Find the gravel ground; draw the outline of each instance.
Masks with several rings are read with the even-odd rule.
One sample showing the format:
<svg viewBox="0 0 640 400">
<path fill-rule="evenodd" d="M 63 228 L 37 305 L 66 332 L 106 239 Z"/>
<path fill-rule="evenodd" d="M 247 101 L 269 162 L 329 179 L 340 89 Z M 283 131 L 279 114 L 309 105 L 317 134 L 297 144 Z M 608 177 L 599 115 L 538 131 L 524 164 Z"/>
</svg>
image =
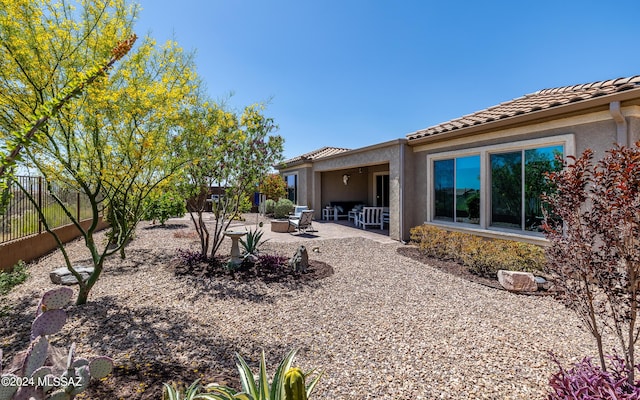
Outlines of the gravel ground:
<svg viewBox="0 0 640 400">
<path fill-rule="evenodd" d="M 290 348 L 300 348 L 296 361 L 304 369 L 318 368 L 325 371 L 313 399 L 543 399 L 549 376 L 555 369 L 547 352 L 554 351 L 565 364 L 596 353 L 590 336 L 582 330 L 576 316 L 550 297 L 517 295 L 473 283 L 396 253 L 400 243 L 384 244 L 361 238 L 313 241 L 320 251 L 310 253 L 310 258 L 333 266 L 333 276 L 299 285 L 183 277 L 174 276 L 175 249 L 198 247 L 186 221 L 171 221 L 165 228 L 141 224 L 124 260 L 114 257 L 109 260 L 86 305 L 69 307 L 69 320 L 62 333 L 55 336 L 57 344 L 67 346 L 75 340 L 80 355 L 110 355 L 119 366 L 118 375 L 94 385 L 87 398 L 129 398 L 159 398 L 160 385 L 167 376 L 152 371 L 166 370 L 174 379 L 203 377 L 205 384 L 217 379 L 236 384 L 235 351 L 254 364 L 264 348 L 268 364 L 274 366 Z M 0 345 L 8 355 L 26 347 L 32 314 L 40 295 L 51 286 L 47 272 L 63 264 L 60 252 L 55 252 L 30 265 L 31 278 L 5 297 L 12 310 L 0 320 Z M 89 259 L 82 242 L 76 241 L 66 247 L 72 259 L 81 265 Z M 291 256 L 298 244 L 268 242 L 263 249 Z M 230 241 L 226 240 L 220 254 L 228 253 Z M 136 389 L 124 383 L 136 382 Z"/>
</svg>

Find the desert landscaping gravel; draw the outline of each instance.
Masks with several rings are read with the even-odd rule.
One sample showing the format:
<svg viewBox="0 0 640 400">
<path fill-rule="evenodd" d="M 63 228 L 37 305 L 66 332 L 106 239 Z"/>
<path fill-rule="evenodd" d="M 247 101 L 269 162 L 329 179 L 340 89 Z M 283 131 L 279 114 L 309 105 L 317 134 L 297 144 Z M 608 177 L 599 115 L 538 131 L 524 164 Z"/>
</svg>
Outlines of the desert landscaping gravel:
<svg viewBox="0 0 640 400">
<path fill-rule="evenodd" d="M 361 237 L 306 241 L 307 247 L 318 247 L 309 257 L 333 266 L 334 274 L 321 280 L 296 284 L 254 280 L 249 282 L 191 277 L 177 277 L 174 273 L 176 249 L 198 248 L 188 221 L 170 221 L 165 228 L 142 223 L 127 250 L 127 259 L 110 258 L 86 305 L 69 307 L 69 320 L 62 333 L 55 336 L 57 344 L 67 346 L 75 340 L 80 355 L 109 355 L 118 364 L 171 364 L 177 373 L 186 368 L 203 368 L 235 377 L 235 351 L 256 366 L 262 348 L 266 352 L 269 365 L 274 366 L 291 347 L 300 349 L 295 361 L 305 370 L 316 368 L 325 371 L 313 399 L 544 399 L 549 376 L 556 369 L 548 354 L 551 350 L 566 364 L 596 353 L 591 337 L 581 329 L 577 316 L 549 296 L 518 295 L 473 283 L 398 254 L 401 243 L 383 243 Z M 27 282 L 15 288 L 3 301 L 12 308 L 1 320 L 0 332 L 6 356 L 26 347 L 33 310 L 41 294 L 52 286 L 47 273 L 63 264 L 60 252 L 55 252 L 28 266 L 31 276 Z M 262 250 L 291 256 L 300 244 L 292 234 L 289 242 L 268 241 Z M 135 393 L 112 391 L 116 398 L 146 398 L 145 393 L 159 393 L 160 382 L 146 382 Z M 89 258 L 81 240 L 67 245 L 74 263 L 87 264 Z M 221 254 L 229 253 L 229 239 L 225 239 Z M 204 383 L 211 383 L 211 376 L 203 375 Z"/>
</svg>

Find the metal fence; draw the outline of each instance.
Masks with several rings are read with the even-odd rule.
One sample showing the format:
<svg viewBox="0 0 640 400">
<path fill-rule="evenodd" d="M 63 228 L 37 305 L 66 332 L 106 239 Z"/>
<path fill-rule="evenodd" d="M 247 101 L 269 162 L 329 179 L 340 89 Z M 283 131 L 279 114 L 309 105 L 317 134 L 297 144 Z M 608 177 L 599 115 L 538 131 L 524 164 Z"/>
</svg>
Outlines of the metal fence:
<svg viewBox="0 0 640 400">
<path fill-rule="evenodd" d="M 91 218 L 92 214 L 90 203 L 86 197 L 77 191 L 66 188 L 62 185 L 56 184 L 51 185 L 51 193 L 47 188 L 47 182 L 41 177 L 19 176 L 15 178 L 36 201 L 43 213 L 50 228 L 60 227 L 71 223 L 71 219 L 67 216 L 60 205 L 54 199 L 52 193 L 60 199 L 70 213 L 78 220 Z M 0 243 L 44 232 L 45 228 L 40 219 L 36 207 L 14 181 L 10 189 L 11 196 L 3 215 L 0 215 Z"/>
</svg>

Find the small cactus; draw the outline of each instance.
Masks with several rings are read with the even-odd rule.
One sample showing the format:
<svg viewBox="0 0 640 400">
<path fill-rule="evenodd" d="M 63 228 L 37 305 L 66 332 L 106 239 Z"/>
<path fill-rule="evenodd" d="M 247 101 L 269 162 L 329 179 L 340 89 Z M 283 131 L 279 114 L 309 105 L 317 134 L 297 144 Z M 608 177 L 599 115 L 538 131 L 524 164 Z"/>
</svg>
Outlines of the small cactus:
<svg viewBox="0 0 640 400">
<path fill-rule="evenodd" d="M 305 377 L 301 370 L 297 367 L 293 367 L 288 370 L 285 375 L 284 383 L 285 395 L 285 400 L 307 400 L 305 381 Z"/>
<path fill-rule="evenodd" d="M 101 379 L 107 376 L 112 372 L 113 368 L 113 363 L 111 359 L 103 356 L 104 357 L 98 357 L 92 360 L 89 364 L 89 369 L 92 377 L 97 379 Z"/>
<path fill-rule="evenodd" d="M 61 309 L 53 309 L 42 313 L 33 321 L 31 331 L 31 340 L 35 340 L 39 336 L 50 335 L 60 331 L 66 322 L 66 312 Z"/>
<path fill-rule="evenodd" d="M 38 307 L 36 316 L 40 315 L 43 312 L 50 310 L 60 309 L 67 305 L 71 299 L 73 295 L 73 290 L 69 288 L 65 287 L 61 287 L 56 289 L 50 290 L 43 295 Z"/>
<path fill-rule="evenodd" d="M 21 372 L 24 377 L 31 377 L 35 371 L 44 366 L 47 356 L 49 344 L 46 338 L 39 335 L 34 341 L 32 341 L 27 351 Z"/>
<path fill-rule="evenodd" d="M 45 293 L 39 303 L 31 330 L 31 344 L 25 353 L 18 375 L 5 374 L 1 376 L 13 378 L 13 382 L 19 383 L 24 381 L 22 377 L 32 378 L 35 385 L 18 387 L 8 386 L 0 386 L 0 400 L 71 400 L 88 387 L 91 377 L 100 379 L 111 373 L 113 366 L 112 360 L 107 357 L 99 357 L 91 361 L 83 358 L 75 359 L 75 343 L 70 346 L 66 365 L 52 366 L 49 359 L 50 351 L 47 336 L 59 332 L 66 321 L 66 312 L 62 309 L 71 299 L 73 292 L 70 288 L 58 288 Z M 53 371 L 65 370 L 61 377 L 53 375 Z M 0 373 L 2 373 L 1 364 L 2 352 L 0 349 Z M 47 386 L 53 383 L 57 386 Z M 44 384 L 45 386 L 34 386 Z"/>
</svg>

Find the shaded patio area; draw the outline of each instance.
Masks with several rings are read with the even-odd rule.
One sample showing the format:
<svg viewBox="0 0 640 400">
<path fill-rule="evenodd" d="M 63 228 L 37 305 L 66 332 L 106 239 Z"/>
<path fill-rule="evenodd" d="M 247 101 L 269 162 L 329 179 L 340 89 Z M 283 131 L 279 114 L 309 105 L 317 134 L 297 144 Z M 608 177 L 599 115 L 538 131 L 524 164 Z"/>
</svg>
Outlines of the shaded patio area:
<svg viewBox="0 0 640 400">
<path fill-rule="evenodd" d="M 292 242 L 322 240 L 360 237 L 365 238 L 381 243 L 398 243 L 389 237 L 388 229 L 381 230 L 379 229 L 369 229 L 365 230 L 355 227 L 353 223 L 345 220 L 331 221 L 314 220 L 312 225 L 315 231 L 301 232 L 294 231 L 287 233 L 272 232 L 268 223 L 262 228 L 264 232 L 263 239 L 269 239 L 276 242 Z"/>
</svg>

